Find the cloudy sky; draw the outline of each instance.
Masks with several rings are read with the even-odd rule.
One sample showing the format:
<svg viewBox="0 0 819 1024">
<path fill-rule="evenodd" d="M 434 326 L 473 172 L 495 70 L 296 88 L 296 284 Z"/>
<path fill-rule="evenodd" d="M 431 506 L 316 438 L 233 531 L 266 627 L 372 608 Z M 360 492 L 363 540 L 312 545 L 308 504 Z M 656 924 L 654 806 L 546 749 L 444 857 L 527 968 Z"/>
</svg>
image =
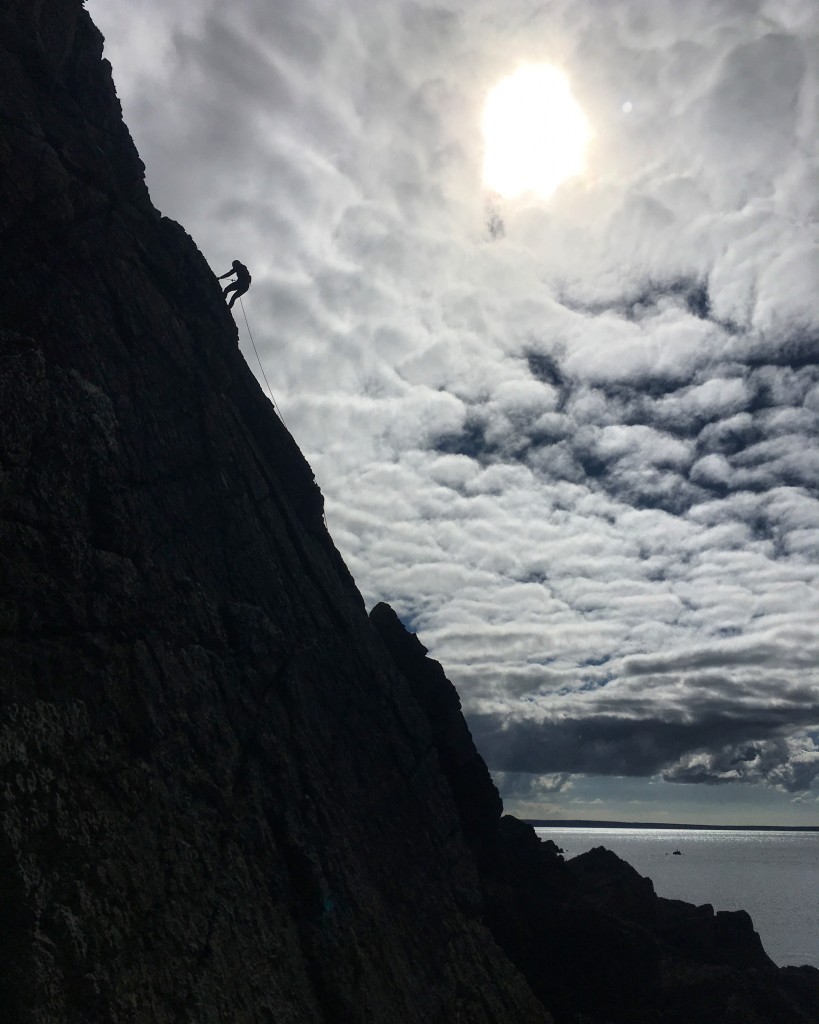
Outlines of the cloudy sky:
<svg viewBox="0 0 819 1024">
<path fill-rule="evenodd" d="M 475 737 L 512 811 L 534 817 L 804 824 L 819 823 L 819 16 L 816 0 L 289 0 L 140 0 L 89 0 L 88 7 L 107 37 L 106 50 L 156 206 L 188 228 L 218 275 L 239 257 L 254 275 L 244 306 L 281 414 L 313 466 L 327 501 L 327 522 L 367 601 L 388 600 L 456 682 Z M 489 156 L 524 174 L 530 161 L 565 159 L 566 131 L 550 121 L 551 98 L 519 155 L 512 138 L 484 141 L 483 112 L 490 91 L 519 68 L 554 66 L 565 75 L 589 143 L 573 174 L 549 196 L 535 183 L 516 197 L 483 180 Z M 238 305 L 243 352 L 257 370 Z M 512 134 L 518 115 L 508 108 L 500 118 Z"/>
</svg>

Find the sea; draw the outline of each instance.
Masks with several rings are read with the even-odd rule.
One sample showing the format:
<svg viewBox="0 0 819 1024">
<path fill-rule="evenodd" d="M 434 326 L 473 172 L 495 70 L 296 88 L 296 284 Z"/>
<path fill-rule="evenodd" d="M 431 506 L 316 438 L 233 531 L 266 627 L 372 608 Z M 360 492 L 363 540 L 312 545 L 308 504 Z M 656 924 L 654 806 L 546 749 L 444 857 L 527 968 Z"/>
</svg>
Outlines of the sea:
<svg viewBox="0 0 819 1024">
<path fill-rule="evenodd" d="M 710 904 L 717 910 L 746 910 L 750 915 L 767 954 L 779 966 L 807 964 L 819 968 L 819 832 L 782 831 L 598 827 L 536 827 L 539 837 L 553 840 L 563 851 L 567 859 L 599 846 L 606 847 L 633 866 L 639 874 L 652 878 L 657 895 L 699 905 Z"/>
</svg>

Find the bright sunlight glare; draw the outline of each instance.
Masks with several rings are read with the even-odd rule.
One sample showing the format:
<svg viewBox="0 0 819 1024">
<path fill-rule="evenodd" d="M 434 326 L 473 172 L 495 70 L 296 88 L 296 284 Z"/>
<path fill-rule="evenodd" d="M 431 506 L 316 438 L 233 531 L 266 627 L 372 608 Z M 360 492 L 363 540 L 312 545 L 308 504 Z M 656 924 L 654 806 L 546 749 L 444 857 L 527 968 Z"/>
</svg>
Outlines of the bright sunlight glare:
<svg viewBox="0 0 819 1024">
<path fill-rule="evenodd" d="M 585 115 L 571 93 L 568 81 L 562 71 L 547 65 L 525 65 L 498 83 L 488 95 L 483 118 L 484 146 L 484 182 L 486 187 L 507 199 L 529 194 L 541 199 L 548 199 L 563 181 L 584 171 L 586 147 L 591 133 Z"/>
</svg>

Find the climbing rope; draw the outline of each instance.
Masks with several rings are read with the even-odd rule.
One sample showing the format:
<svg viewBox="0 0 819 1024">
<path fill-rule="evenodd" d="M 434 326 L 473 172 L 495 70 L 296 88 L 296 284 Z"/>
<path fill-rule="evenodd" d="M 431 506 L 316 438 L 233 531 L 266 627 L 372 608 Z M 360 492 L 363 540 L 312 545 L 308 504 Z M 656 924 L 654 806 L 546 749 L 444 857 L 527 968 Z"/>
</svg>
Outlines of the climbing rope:
<svg viewBox="0 0 819 1024">
<path fill-rule="evenodd" d="M 263 378 L 266 384 L 275 411 L 283 425 L 287 426 L 276 403 L 271 387 L 267 378 L 262 364 L 250 329 L 248 320 L 241 297 L 239 299 L 246 325 L 247 331 L 251 341 Z"/>
</svg>

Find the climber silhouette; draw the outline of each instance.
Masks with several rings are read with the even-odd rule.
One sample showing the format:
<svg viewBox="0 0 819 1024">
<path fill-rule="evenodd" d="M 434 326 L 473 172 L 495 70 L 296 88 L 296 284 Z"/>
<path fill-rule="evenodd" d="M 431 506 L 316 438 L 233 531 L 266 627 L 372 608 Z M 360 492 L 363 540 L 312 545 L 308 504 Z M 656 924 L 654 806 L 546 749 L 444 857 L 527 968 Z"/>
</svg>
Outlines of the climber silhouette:
<svg viewBox="0 0 819 1024">
<path fill-rule="evenodd" d="M 223 295 L 225 298 L 230 291 L 234 292 L 228 304 L 228 308 L 231 308 L 237 298 L 247 292 L 251 283 L 251 276 L 247 268 L 239 260 L 234 260 L 232 264 L 232 269 L 218 278 L 220 280 L 231 276 L 236 275 L 236 280 L 228 285 L 223 290 Z"/>
</svg>

